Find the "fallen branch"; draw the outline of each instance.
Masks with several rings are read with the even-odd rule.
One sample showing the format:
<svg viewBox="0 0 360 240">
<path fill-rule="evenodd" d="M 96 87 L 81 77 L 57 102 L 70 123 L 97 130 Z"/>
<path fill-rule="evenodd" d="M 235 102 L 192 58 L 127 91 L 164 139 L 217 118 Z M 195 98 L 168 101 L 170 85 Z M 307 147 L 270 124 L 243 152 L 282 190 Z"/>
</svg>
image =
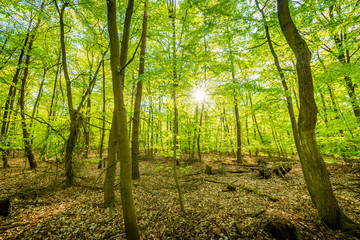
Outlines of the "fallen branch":
<svg viewBox="0 0 360 240">
<path fill-rule="evenodd" d="M 229 184 L 225 182 L 216 181 L 211 179 L 204 179 L 204 181 L 211 182 L 215 183 L 224 184 L 231 187 L 240 187 L 240 188 L 249 192 L 251 192 L 259 196 L 265 197 L 269 200 L 275 202 L 279 201 L 279 199 L 278 198 L 265 193 L 260 192 L 253 188 L 249 187 L 248 187 L 244 185 L 238 184 L 240 185 L 235 185 Z"/>
<path fill-rule="evenodd" d="M 2 225 L 0 226 L 0 230 L 5 230 L 17 227 L 28 225 L 30 223 L 18 223 L 16 224 L 10 224 Z"/>
<path fill-rule="evenodd" d="M 244 173 L 254 171 L 251 169 L 241 169 L 239 170 L 228 170 L 225 172 L 232 173 Z"/>
</svg>

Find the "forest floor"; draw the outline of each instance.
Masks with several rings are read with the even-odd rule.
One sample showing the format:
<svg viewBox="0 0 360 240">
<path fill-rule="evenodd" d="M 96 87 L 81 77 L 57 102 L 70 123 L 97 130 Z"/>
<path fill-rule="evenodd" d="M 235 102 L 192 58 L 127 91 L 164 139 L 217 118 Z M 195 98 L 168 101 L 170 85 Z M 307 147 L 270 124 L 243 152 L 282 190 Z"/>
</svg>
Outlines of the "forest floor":
<svg viewBox="0 0 360 240">
<path fill-rule="evenodd" d="M 306 188 L 298 158 L 282 159 L 262 157 L 252 158 L 246 157 L 247 165 L 240 166 L 231 158 L 222 159 L 208 155 L 203 162 L 197 162 L 181 165 L 180 171 L 186 214 L 180 211 L 178 196 L 171 171 L 171 160 L 161 157 L 151 160 L 144 160 L 140 162 L 141 179 L 134 182 L 134 196 L 141 239 L 272 239 L 265 227 L 276 219 L 285 219 L 296 227 L 302 235 L 303 239 L 357 239 L 346 234 L 330 230 L 320 223 Z M 104 170 L 97 168 L 97 161 L 84 160 L 78 171 L 77 186 L 65 188 L 62 166 L 53 161 L 39 162 L 37 170 L 32 171 L 24 167 L 24 158 L 9 159 L 11 168 L 1 170 L 0 183 L 0 195 L 11 195 L 11 215 L 0 219 L 0 239 L 124 239 L 124 227 L 120 199 L 120 191 L 117 178 L 116 192 L 118 208 L 111 210 L 102 208 Z M 360 222 L 360 174 L 352 167 L 339 163 L 327 163 L 334 190 L 340 205 L 344 211 L 351 219 Z M 269 179 L 262 179 L 255 167 L 259 158 L 273 163 L 280 161 L 292 164 L 292 170 L 283 177 L 274 176 Z M 204 173 L 206 164 L 212 166 L 213 174 L 209 175 Z"/>
</svg>

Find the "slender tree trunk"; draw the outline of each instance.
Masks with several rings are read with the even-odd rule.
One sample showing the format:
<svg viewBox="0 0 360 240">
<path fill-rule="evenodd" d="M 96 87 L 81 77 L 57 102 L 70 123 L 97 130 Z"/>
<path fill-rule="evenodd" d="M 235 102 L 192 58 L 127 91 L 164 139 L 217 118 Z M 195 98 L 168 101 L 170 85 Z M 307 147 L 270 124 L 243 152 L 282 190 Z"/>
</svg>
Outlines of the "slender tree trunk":
<svg viewBox="0 0 360 240">
<path fill-rule="evenodd" d="M 67 62 L 66 50 L 65 45 L 65 32 L 64 15 L 65 9 L 69 3 L 65 1 L 60 9 L 56 1 L 55 0 L 55 4 L 59 15 L 60 27 L 60 39 L 61 47 L 62 65 L 65 79 L 66 83 L 67 97 L 67 103 L 70 116 L 70 133 L 66 142 L 65 159 L 65 164 L 66 186 L 71 186 L 74 184 L 75 176 L 73 166 L 73 154 L 79 133 L 79 127 L 81 126 L 81 122 L 80 122 L 82 118 L 79 112 L 74 109 L 72 95 L 71 82 L 68 71 Z"/>
<path fill-rule="evenodd" d="M 58 92 L 57 87 L 58 77 L 60 77 L 60 83 L 61 81 L 61 74 L 60 72 L 61 66 L 59 63 L 58 65 L 55 76 L 53 89 L 52 96 L 50 104 L 48 120 L 50 122 L 55 115 L 54 105 L 57 99 Z M 43 141 L 43 145 L 41 151 L 39 159 L 44 160 L 46 152 L 47 152 L 48 144 L 49 146 L 48 140 L 50 133 L 50 127 L 48 126 L 47 128 L 45 137 Z M 60 50 L 58 60 L 57 62 L 60 63 L 61 52 Z"/>
<path fill-rule="evenodd" d="M 323 114 L 325 126 L 327 126 L 328 122 L 328 119 L 327 108 L 324 95 L 322 91 L 320 91 L 321 102 L 322 104 L 323 110 Z"/>
<path fill-rule="evenodd" d="M 84 127 L 85 148 L 84 157 L 87 158 L 89 157 L 90 145 L 90 129 L 89 125 L 91 120 L 90 118 L 91 110 L 91 94 L 89 94 L 89 98 L 87 100 L 86 111 L 86 115 Z"/>
<path fill-rule="evenodd" d="M 298 150 L 305 180 L 311 199 L 318 211 L 319 216 L 322 222 L 328 227 L 332 229 L 340 229 L 360 238 L 360 229 L 359 225 L 350 220 L 341 210 L 335 197 L 332 188 L 328 172 L 317 145 L 315 136 L 315 132 L 317 113 L 317 109 L 314 97 L 314 90 L 310 62 L 311 58 L 311 54 L 306 43 L 300 35 L 291 18 L 289 8 L 289 4 L 287 0 L 277 0 L 278 14 L 281 29 L 288 43 L 295 55 L 296 59 L 296 66 L 298 78 L 299 88 L 300 109 L 298 122 L 299 136 L 299 140 Z"/>
<path fill-rule="evenodd" d="M 20 94 L 20 110 L 21 120 L 23 132 L 23 138 L 25 150 L 25 154 L 28 159 L 29 163 L 31 169 L 35 169 L 37 166 L 33 153 L 31 143 L 30 135 L 28 130 L 27 127 L 25 111 L 25 92 L 28 75 L 29 71 L 29 67 L 31 56 L 30 54 L 35 37 L 35 32 L 31 34 L 31 35 L 28 47 L 28 51 L 26 55 L 24 70 L 21 87 Z M 40 23 L 40 20 L 38 20 L 37 27 L 36 25 L 35 30 Z"/>
<path fill-rule="evenodd" d="M 105 129 L 105 123 L 106 105 L 106 100 L 105 79 L 105 73 L 104 60 L 102 63 L 102 104 L 102 126 L 101 130 L 100 143 L 99 156 L 100 160 L 99 163 L 98 168 L 101 168 L 103 164 L 104 166 L 105 168 L 105 160 L 103 160 L 103 149 L 104 145 Z"/>
<path fill-rule="evenodd" d="M 237 158 L 237 162 L 240 163 L 242 162 L 241 139 L 241 128 L 239 112 L 238 106 L 237 93 L 235 89 L 236 84 L 236 80 L 234 63 L 232 51 L 231 38 L 230 36 L 228 44 L 229 46 L 230 61 L 231 71 L 232 81 L 234 85 L 233 95 L 234 99 L 234 108 L 236 119 L 236 127 L 237 145 L 236 154 Z"/>
<path fill-rule="evenodd" d="M 71 82 L 68 70 L 67 64 L 67 60 L 65 44 L 65 30 L 64 17 L 65 9 L 69 4 L 68 2 L 64 2 L 60 10 L 56 0 L 55 5 L 59 15 L 60 27 L 60 37 L 61 49 L 62 65 L 65 79 L 66 83 L 67 99 L 67 103 L 70 116 L 70 133 L 66 141 L 65 158 L 65 164 L 66 186 L 70 186 L 74 185 L 75 181 L 74 165 L 73 160 L 73 156 L 77 141 L 80 134 L 81 128 L 84 122 L 84 119 L 80 111 L 83 106 L 85 101 L 90 94 L 96 81 L 96 77 L 100 69 L 101 61 L 99 65 L 90 84 L 82 98 L 77 109 L 75 109 L 73 103 Z M 103 54 L 101 62 L 106 54 L 107 49 Z"/>
<path fill-rule="evenodd" d="M 201 136 L 201 131 L 203 118 L 204 108 L 204 102 L 202 102 L 200 114 L 199 124 L 198 128 L 197 139 L 197 150 L 199 161 L 202 161 L 201 150 L 201 144 L 200 146 L 201 142 L 200 140 Z"/>
<path fill-rule="evenodd" d="M 269 48 L 273 57 L 275 66 L 278 72 L 283 88 L 287 104 L 288 111 L 291 123 L 295 144 L 297 147 L 299 144 L 299 136 L 296 118 L 294 111 L 294 107 L 292 99 L 291 94 L 288 87 L 283 69 L 281 68 L 278 56 L 275 51 L 271 38 L 268 25 L 266 21 L 266 18 L 262 7 L 261 9 L 260 7 L 257 0 L 255 0 L 256 5 L 262 16 L 264 23 L 266 38 Z"/>
<path fill-rule="evenodd" d="M 4 113 L 2 117 L 1 132 L 1 145 L 4 146 L 8 146 L 5 148 L 1 147 L 1 152 L 3 164 L 3 168 L 8 168 L 9 166 L 8 162 L 9 148 L 8 150 L 9 145 L 7 141 L 8 133 L 9 126 L 10 122 L 13 105 L 16 93 L 16 88 L 19 78 L 20 72 L 22 68 L 22 64 L 25 52 L 25 49 L 28 44 L 28 43 L 30 36 L 30 27 L 32 22 L 30 22 L 28 32 L 25 38 L 23 47 L 22 48 L 19 57 L 16 69 L 16 71 L 13 77 L 11 86 L 10 86 L 7 98 L 5 104 L 4 109 Z"/>
<path fill-rule="evenodd" d="M 179 200 L 181 212 L 185 212 L 184 204 L 183 202 L 182 191 L 181 186 L 179 182 L 177 165 L 178 165 L 177 155 L 178 141 L 178 134 L 179 136 L 178 127 L 178 114 L 176 93 L 176 89 L 178 85 L 177 67 L 176 60 L 177 62 L 176 55 L 176 26 L 175 22 L 176 16 L 176 0 L 174 1 L 170 0 L 171 5 L 169 7 L 169 16 L 171 19 L 172 28 L 173 32 L 172 47 L 173 59 L 173 90 L 172 94 L 174 110 L 173 131 L 173 171 L 175 183 L 178 191 Z"/>
<path fill-rule="evenodd" d="M 29 128 L 32 129 L 33 123 L 33 121 L 35 117 L 36 113 L 38 109 L 39 104 L 41 96 L 42 96 L 43 86 L 45 81 L 47 70 L 45 66 L 44 65 L 43 75 L 41 79 L 41 80 L 39 88 L 35 101 L 32 112 L 31 116 L 31 120 L 30 123 Z"/>
<path fill-rule="evenodd" d="M 134 0 L 129 0 L 126 11 L 122 38 L 121 45 L 121 53 L 119 56 L 120 50 L 116 19 L 116 0 L 108 0 L 107 3 L 108 30 L 110 39 L 110 59 L 112 76 L 114 100 L 114 113 L 111 131 L 113 131 L 112 136 L 115 140 L 113 144 L 109 144 L 109 154 L 108 161 L 115 163 L 115 156 L 117 152 L 120 162 L 120 183 L 121 197 L 126 236 L 127 240 L 135 240 L 139 239 L 139 232 L 136 220 L 136 215 L 132 192 L 132 169 L 130 145 L 128 135 L 128 127 L 127 123 L 126 110 L 123 93 L 125 76 L 125 70 L 127 59 L 131 21 L 134 5 Z M 107 182 L 105 182 L 105 194 L 113 194 L 114 191 L 112 186 L 108 191 L 106 184 L 114 184 L 114 177 Z M 111 137 L 109 142 L 112 141 Z"/>
<path fill-rule="evenodd" d="M 333 35 L 333 39 L 335 44 L 338 48 L 339 49 L 339 53 L 337 57 L 338 61 L 345 66 L 345 65 L 350 64 L 352 55 L 347 48 L 348 43 L 346 43 L 347 39 L 346 33 L 341 32 L 341 33 Z M 347 90 L 352 109 L 358 123 L 359 125 L 360 123 L 360 107 L 358 97 L 355 90 L 356 86 L 353 82 L 350 76 L 346 75 L 344 78 L 345 85 Z M 334 4 L 330 6 L 329 11 L 329 15 L 330 19 L 334 19 L 334 9 L 341 10 L 341 7 Z"/>
<path fill-rule="evenodd" d="M 265 142 L 259 127 L 258 124 L 256 116 L 254 112 L 252 110 L 251 113 L 252 111 L 252 116 L 255 127 L 254 129 L 256 129 L 253 131 L 257 131 L 258 134 L 260 138 L 262 144 L 265 144 Z M 253 106 L 251 94 L 249 94 L 250 105 L 252 109 L 252 107 Z"/>
<path fill-rule="evenodd" d="M 104 207 L 107 208 L 111 208 L 115 207 L 115 198 L 114 185 L 116 173 L 116 168 L 117 160 L 116 162 L 117 143 L 118 145 L 116 133 L 118 130 L 117 118 L 116 113 L 114 108 L 114 113 L 112 118 L 112 122 L 109 136 L 108 151 L 108 158 L 106 171 L 104 185 Z"/>
<path fill-rule="evenodd" d="M 227 138 L 229 138 L 230 147 L 232 150 L 231 149 L 232 155 L 235 155 L 234 146 L 233 146 L 234 144 L 232 138 L 230 137 L 231 135 L 228 123 L 227 124 L 227 119 L 226 115 L 225 106 L 223 106 L 223 111 L 224 127 L 224 131 L 227 135 Z"/>
</svg>

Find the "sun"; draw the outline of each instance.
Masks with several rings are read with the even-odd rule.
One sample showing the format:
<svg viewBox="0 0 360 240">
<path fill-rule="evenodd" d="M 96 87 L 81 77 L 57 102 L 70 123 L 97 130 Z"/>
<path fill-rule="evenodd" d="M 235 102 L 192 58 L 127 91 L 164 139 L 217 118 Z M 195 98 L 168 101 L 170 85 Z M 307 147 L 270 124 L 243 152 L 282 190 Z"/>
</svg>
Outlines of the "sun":
<svg viewBox="0 0 360 240">
<path fill-rule="evenodd" d="M 204 100 L 206 95 L 206 92 L 202 89 L 196 89 L 193 91 L 193 95 L 194 97 L 196 102 L 200 102 Z"/>
</svg>

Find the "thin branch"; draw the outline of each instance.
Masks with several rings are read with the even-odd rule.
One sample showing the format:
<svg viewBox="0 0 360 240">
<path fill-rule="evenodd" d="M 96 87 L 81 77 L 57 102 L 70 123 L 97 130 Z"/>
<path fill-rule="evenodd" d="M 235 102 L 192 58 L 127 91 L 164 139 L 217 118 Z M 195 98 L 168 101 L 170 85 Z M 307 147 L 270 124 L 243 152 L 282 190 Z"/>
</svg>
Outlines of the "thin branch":
<svg viewBox="0 0 360 240">
<path fill-rule="evenodd" d="M 30 115 L 26 113 L 24 113 L 25 115 L 31 119 L 32 119 L 40 123 L 44 124 L 48 126 L 55 132 L 64 140 L 66 141 L 65 137 L 57 130 L 50 124 L 47 122 L 41 117 L 33 117 Z M 18 111 L 19 110 L 15 110 L 17 111 L 14 111 L 17 115 Z"/>
<path fill-rule="evenodd" d="M 119 73 L 122 73 L 125 69 L 134 59 L 138 49 L 142 41 L 143 36 L 144 37 L 143 35 L 140 39 L 140 41 L 139 41 L 134 53 L 131 59 L 120 69 Z"/>
<path fill-rule="evenodd" d="M 262 46 L 268 42 L 266 41 L 263 43 L 249 48 L 243 49 L 246 50 L 251 50 Z"/>
</svg>

